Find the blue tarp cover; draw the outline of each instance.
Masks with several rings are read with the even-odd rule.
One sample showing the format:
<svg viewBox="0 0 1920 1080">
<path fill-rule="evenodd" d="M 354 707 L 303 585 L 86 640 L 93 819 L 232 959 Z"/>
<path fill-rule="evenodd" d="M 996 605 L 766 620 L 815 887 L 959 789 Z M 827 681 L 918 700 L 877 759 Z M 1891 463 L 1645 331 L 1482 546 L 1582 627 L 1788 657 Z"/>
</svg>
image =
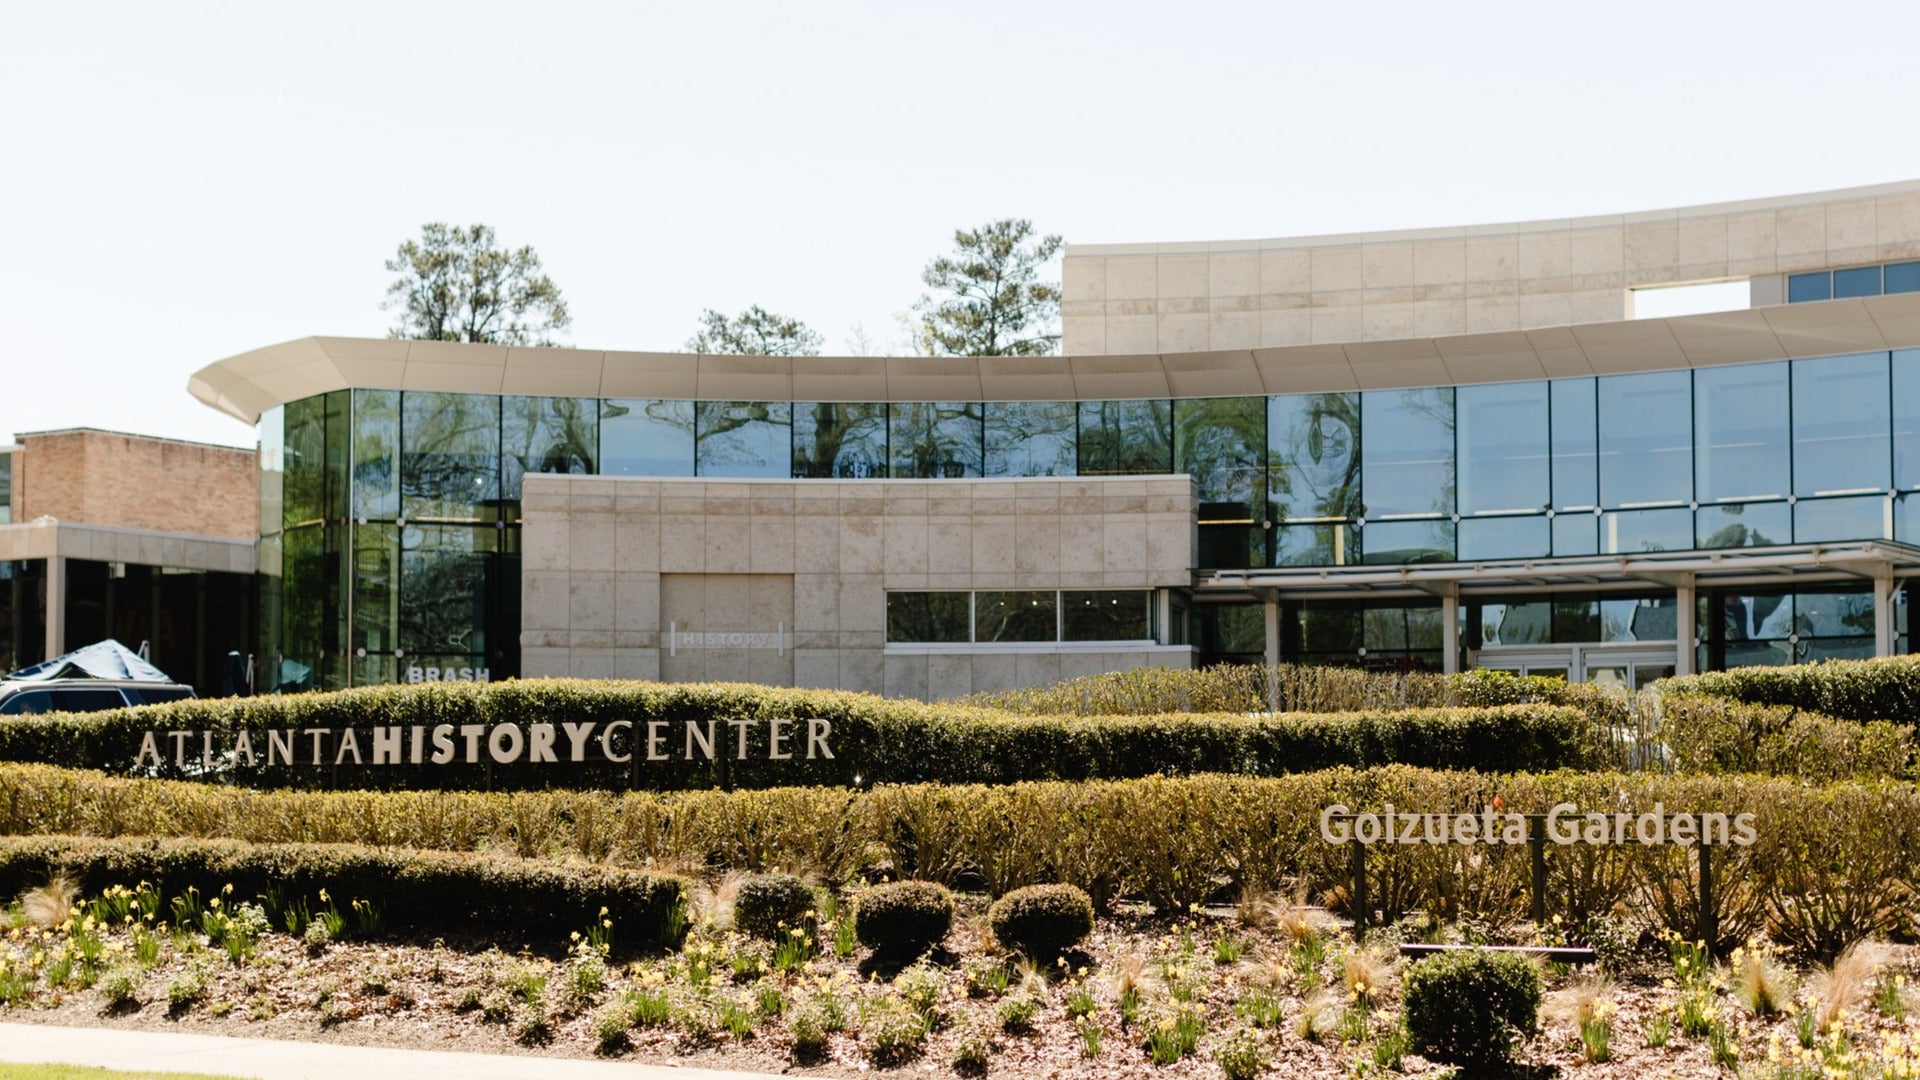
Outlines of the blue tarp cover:
<svg viewBox="0 0 1920 1080">
<path fill-rule="evenodd" d="M 6 676 L 7 681 L 41 681 L 57 679 L 87 677 L 162 683 L 173 682 L 167 675 L 116 640 L 109 639 L 23 669 Z"/>
</svg>

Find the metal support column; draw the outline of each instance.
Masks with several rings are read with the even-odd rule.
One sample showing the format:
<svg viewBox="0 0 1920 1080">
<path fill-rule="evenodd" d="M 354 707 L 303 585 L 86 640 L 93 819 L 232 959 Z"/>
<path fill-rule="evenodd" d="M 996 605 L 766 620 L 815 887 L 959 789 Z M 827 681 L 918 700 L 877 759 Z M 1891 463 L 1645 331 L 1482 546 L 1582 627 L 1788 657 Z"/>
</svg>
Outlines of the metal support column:
<svg viewBox="0 0 1920 1080">
<path fill-rule="evenodd" d="M 1443 641 L 1443 673 L 1448 674 L 1456 674 L 1460 668 L 1459 601 L 1457 592 L 1442 596 L 1441 603 Z"/>
<path fill-rule="evenodd" d="M 47 562 L 45 598 L 45 659 L 51 659 L 65 653 L 65 597 L 67 581 L 67 560 L 63 557 L 56 555 L 48 558 Z"/>
<path fill-rule="evenodd" d="M 1697 603 L 1693 577 L 1688 573 L 1676 587 L 1676 633 L 1677 643 L 1675 673 L 1679 675 L 1693 674 L 1695 669 Z"/>
<path fill-rule="evenodd" d="M 1265 658 L 1265 663 L 1270 667 L 1278 666 L 1281 662 L 1280 604 L 1277 591 L 1268 591 L 1264 598 Z"/>
<path fill-rule="evenodd" d="M 1874 607 L 1875 656 L 1885 657 L 1894 655 L 1898 630 L 1895 624 L 1894 591 L 1896 587 L 1892 565 L 1883 564 L 1875 567 L 1873 583 Z"/>
</svg>

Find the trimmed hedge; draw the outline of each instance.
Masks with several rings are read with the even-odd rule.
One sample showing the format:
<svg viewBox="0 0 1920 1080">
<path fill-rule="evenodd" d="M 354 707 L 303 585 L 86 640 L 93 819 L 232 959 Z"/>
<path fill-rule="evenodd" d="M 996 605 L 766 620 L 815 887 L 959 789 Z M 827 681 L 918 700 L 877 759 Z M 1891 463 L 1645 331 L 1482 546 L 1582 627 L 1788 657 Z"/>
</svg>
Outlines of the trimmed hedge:
<svg viewBox="0 0 1920 1080">
<path fill-rule="evenodd" d="M 1915 733 L 1911 726 L 1882 721 L 1838 720 L 1789 705 L 1761 705 L 1696 694 L 1667 694 L 1660 699 L 1661 734 L 1679 770 L 1696 773 L 1752 773 L 1793 776 L 1819 783 L 1851 779 L 1905 779 L 1913 776 Z"/>
<path fill-rule="evenodd" d="M 998 898 L 989 909 L 988 918 L 993 934 L 1003 946 L 1038 961 L 1050 961 L 1086 938 L 1093 930 L 1095 912 L 1090 898 L 1084 890 L 1069 884 L 1052 883 L 1032 885 L 1011 891 Z"/>
<path fill-rule="evenodd" d="M 1452 813 L 1477 811 L 1497 794 L 1509 810 L 1539 811 L 1567 801 L 1589 810 L 1754 813 L 1756 844 L 1715 850 L 1719 921 L 1728 942 L 1771 927 L 1780 941 L 1825 956 L 1861 936 L 1915 933 L 1910 897 L 1920 890 L 1920 788 L 1903 783 L 1809 785 L 1791 778 L 1564 772 L 1543 775 L 1344 768 L 1273 778 L 1215 776 L 993 786 L 906 785 L 856 791 L 828 788 L 642 793 L 263 792 L 179 782 L 129 780 L 36 766 L 0 766 L 0 833 L 180 834 L 261 842 L 344 841 L 403 847 L 515 851 L 629 865 L 697 866 L 754 871 L 783 866 L 812 866 L 830 883 L 883 874 L 1002 893 L 1030 884 L 1066 881 L 1102 902 L 1126 894 L 1174 910 L 1250 888 L 1325 893 L 1347 883 L 1349 852 L 1320 838 L 1317 818 L 1325 806 Z M 1382 910 L 1524 919 L 1530 874 L 1526 847 L 1474 847 L 1471 860 L 1451 845 L 1380 845 L 1368 855 L 1369 895 Z M 1575 922 L 1626 904 L 1661 926 L 1692 936 L 1696 906 L 1690 849 L 1625 845 L 1549 847 L 1547 860 L 1552 908 Z"/>
<path fill-rule="evenodd" d="M 1748 667 L 1663 680 L 1657 686 L 1667 694 L 1711 696 L 1764 705 L 1785 705 L 1851 721 L 1885 720 L 1908 725 L 1920 723 L 1920 654 L 1865 660 L 1832 660 L 1818 663 L 1778 667 Z"/>
<path fill-rule="evenodd" d="M 1475 950 L 1435 955 L 1412 964 L 1407 973 L 1404 990 L 1405 1023 L 1414 1051 L 1438 1062 L 1485 1069 L 1509 1062 L 1516 1048 L 1537 1033 L 1542 990 L 1541 972 L 1523 955 Z"/>
<path fill-rule="evenodd" d="M 387 926 L 431 933 L 468 933 L 491 927 L 511 940 L 555 942 L 604 918 L 612 920 L 614 939 L 624 947 L 677 946 L 686 900 L 686 881 L 677 877 L 630 869 L 549 863 L 467 853 L 391 850 L 336 844 L 254 845 L 236 841 L 104 839 L 63 836 L 36 836 L 0 839 L 0 896 L 13 896 L 63 874 L 90 895 L 113 885 L 154 884 L 166 897 L 195 889 L 204 897 L 219 896 L 229 884 L 238 898 L 265 897 L 272 891 L 315 899 L 324 888 L 343 909 L 352 899 L 375 902 Z"/>
<path fill-rule="evenodd" d="M 880 956 L 912 958 L 919 955 L 943 941 L 951 926 L 955 908 L 952 895 L 946 887 L 934 882 L 909 880 L 875 885 L 859 893 L 855 901 L 853 914 L 856 939 Z"/>
<path fill-rule="evenodd" d="M 770 941 L 780 941 L 793 929 L 811 930 L 809 915 L 816 903 L 812 889 L 799 879 L 787 874 L 754 874 L 738 884 L 734 902 L 734 923 L 737 928 L 754 937 Z"/>
<path fill-rule="evenodd" d="M 1399 764 L 1508 771 L 1594 764 L 1602 749 L 1596 726 L 1576 709 L 1535 703 L 1482 708 L 1268 715 L 1172 715 L 1104 718 L 1020 716 L 971 707 L 891 701 L 870 695 L 721 684 L 688 685 L 588 680 L 530 680 L 499 683 L 371 687 L 334 693 L 191 701 L 105 712 L 8 718 L 0 724 L 0 761 L 35 762 L 158 777 L 227 780 L 256 786 L 474 789 L 762 787 L 886 783 L 999 783 L 1213 773 L 1273 775 L 1344 765 Z M 398 732 L 396 749 L 410 755 L 416 732 L 428 753 L 437 729 L 455 758 L 448 764 L 371 764 L 377 729 Z M 293 732 L 297 765 L 265 763 L 268 731 Z M 160 763 L 134 767 L 145 735 L 152 732 L 193 732 L 188 738 L 156 737 Z M 228 757 L 239 732 L 247 732 L 258 764 L 237 766 Z M 566 723 L 596 725 L 580 742 L 583 761 L 572 761 Z M 829 726 L 824 752 L 806 758 L 813 720 Z M 502 750 L 518 748 L 521 760 L 498 764 L 487 747 L 498 731 Z M 783 760 L 771 759 L 771 720 L 796 721 L 781 727 Z M 525 760 L 544 736 L 558 761 Z M 337 763 L 348 728 L 359 760 Z M 710 731 L 718 760 L 707 761 L 701 741 Z M 634 762 L 608 764 L 604 749 Z"/>
<path fill-rule="evenodd" d="M 1626 696 L 1589 684 L 1569 684 L 1563 679 L 1483 669 L 1451 675 L 1423 672 L 1374 672 L 1328 665 L 1276 665 L 1217 665 L 1198 669 L 1140 668 L 1068 679 L 1050 686 L 981 693 L 962 700 L 968 704 L 1031 715 L 1152 715 L 1180 712 L 1299 712 L 1322 713 L 1485 706 L 1523 703 L 1565 705 L 1583 710 L 1610 724 L 1625 718 Z"/>
</svg>

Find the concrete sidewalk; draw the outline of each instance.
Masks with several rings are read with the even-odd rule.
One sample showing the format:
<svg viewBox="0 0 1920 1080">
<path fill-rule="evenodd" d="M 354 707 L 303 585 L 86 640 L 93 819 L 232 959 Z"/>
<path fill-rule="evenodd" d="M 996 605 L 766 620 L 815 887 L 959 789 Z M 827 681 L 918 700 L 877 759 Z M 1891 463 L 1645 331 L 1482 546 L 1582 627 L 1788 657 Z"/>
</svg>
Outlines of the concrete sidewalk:
<svg viewBox="0 0 1920 1080">
<path fill-rule="evenodd" d="M 116 1069 L 201 1073 L 261 1080 L 440 1077 L 473 1080 L 716 1080 L 765 1080 L 766 1074 L 586 1060 L 410 1050 L 163 1032 L 0 1023 L 0 1062 L 84 1065 Z"/>
</svg>

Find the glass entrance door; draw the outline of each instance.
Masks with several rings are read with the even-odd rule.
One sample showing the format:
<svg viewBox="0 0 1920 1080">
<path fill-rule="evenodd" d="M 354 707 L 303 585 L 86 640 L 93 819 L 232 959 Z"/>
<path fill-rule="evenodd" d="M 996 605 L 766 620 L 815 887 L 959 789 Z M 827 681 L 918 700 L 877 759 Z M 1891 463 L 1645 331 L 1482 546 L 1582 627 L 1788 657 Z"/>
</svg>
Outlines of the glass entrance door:
<svg viewBox="0 0 1920 1080">
<path fill-rule="evenodd" d="M 1549 646 L 1495 646 L 1481 649 L 1473 658 L 1475 667 L 1512 671 L 1518 674 L 1566 678 L 1569 682 L 1585 682 L 1631 690 L 1641 689 L 1658 679 L 1673 676 L 1676 668 L 1676 644 L 1635 642 L 1624 644 L 1592 644 Z"/>
</svg>

